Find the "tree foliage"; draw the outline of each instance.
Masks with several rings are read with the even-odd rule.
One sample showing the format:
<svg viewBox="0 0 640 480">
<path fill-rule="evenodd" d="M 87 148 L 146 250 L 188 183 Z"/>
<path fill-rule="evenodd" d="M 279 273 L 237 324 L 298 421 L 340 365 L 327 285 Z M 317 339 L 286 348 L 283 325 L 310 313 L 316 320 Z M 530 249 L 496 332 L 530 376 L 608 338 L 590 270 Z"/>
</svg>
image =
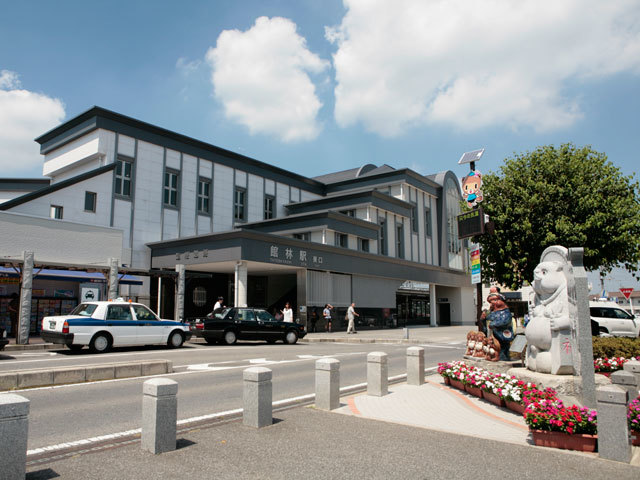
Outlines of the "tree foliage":
<svg viewBox="0 0 640 480">
<path fill-rule="evenodd" d="M 635 273 L 640 259 L 640 186 L 633 176 L 625 176 L 607 158 L 605 154 L 594 151 L 588 146 L 579 148 L 569 143 L 557 148 L 553 146 L 542 146 L 533 151 L 506 159 L 498 174 L 493 173 L 483 176 L 484 210 L 495 223 L 495 233 L 474 238 L 482 247 L 482 275 L 514 289 L 533 279 L 533 272 L 545 248 L 552 245 L 561 245 L 567 247 L 584 247 L 585 269 L 606 272 L 619 265 Z"/>
</svg>

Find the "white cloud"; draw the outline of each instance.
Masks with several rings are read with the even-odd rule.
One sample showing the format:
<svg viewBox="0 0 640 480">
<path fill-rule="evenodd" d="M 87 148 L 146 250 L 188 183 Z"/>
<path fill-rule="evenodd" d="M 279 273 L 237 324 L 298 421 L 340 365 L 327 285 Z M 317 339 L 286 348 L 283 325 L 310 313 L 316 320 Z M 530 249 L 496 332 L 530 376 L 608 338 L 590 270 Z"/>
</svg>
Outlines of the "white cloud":
<svg viewBox="0 0 640 480">
<path fill-rule="evenodd" d="M 309 74 L 319 74 L 329 67 L 329 63 L 308 50 L 305 39 L 296 32 L 296 24 L 287 19 L 260 17 L 248 31 L 226 30 L 219 35 L 216 46 L 207 52 L 206 57 L 212 68 L 212 81 L 216 98 L 223 104 L 227 117 L 247 127 L 252 134 L 263 134 L 274 135 L 285 141 L 307 140 L 316 138 L 321 129 L 316 117 L 322 104 L 316 95 L 315 86 Z"/>
<path fill-rule="evenodd" d="M 598 0 L 558 0 L 554 2 L 542 2 L 538 0 L 494 0 L 459 2 L 444 0 L 423 1 L 419 0 L 342 0 L 348 10 L 340 26 L 326 29 L 326 38 L 339 47 L 333 57 L 337 83 L 335 118 L 339 125 L 346 126 L 361 123 L 370 131 L 386 136 L 396 136 L 413 127 L 433 123 L 451 125 L 466 130 L 496 125 L 514 128 L 531 127 L 539 131 L 568 127 L 582 117 L 577 95 L 569 93 L 569 83 L 625 72 L 640 73 L 640 2 L 633 0 L 602 1 Z"/>
<path fill-rule="evenodd" d="M 64 105 L 60 100 L 41 94 L 22 89 L 18 76 L 15 72 L 0 70 L 0 166 L 3 176 L 28 175 L 33 176 L 35 171 L 41 168 L 43 159 L 39 152 L 39 146 L 33 139 L 59 124 L 65 117 Z"/>
</svg>

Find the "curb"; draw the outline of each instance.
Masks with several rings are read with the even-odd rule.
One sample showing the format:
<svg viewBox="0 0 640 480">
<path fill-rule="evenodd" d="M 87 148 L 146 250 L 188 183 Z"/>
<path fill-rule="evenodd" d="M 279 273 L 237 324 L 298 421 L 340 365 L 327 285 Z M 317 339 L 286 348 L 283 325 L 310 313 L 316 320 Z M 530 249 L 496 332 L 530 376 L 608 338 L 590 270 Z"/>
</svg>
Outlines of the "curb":
<svg viewBox="0 0 640 480">
<path fill-rule="evenodd" d="M 169 360 L 149 360 L 138 362 L 117 363 L 72 367 L 60 367 L 49 369 L 40 369 L 0 372 L 0 392 L 22 389 L 80 383 L 133 377 L 137 377 L 173 373 L 173 362 Z"/>
<path fill-rule="evenodd" d="M 65 345 L 61 345 L 49 343 L 38 343 L 34 344 L 28 344 L 24 345 L 18 344 L 10 344 L 6 345 L 4 349 L 0 351 L 0 355 L 5 352 L 18 351 L 25 351 L 34 350 L 39 351 L 46 350 L 59 349 L 63 349 Z"/>
<path fill-rule="evenodd" d="M 350 343 L 373 344 L 377 343 L 394 344 L 422 344 L 433 343 L 428 340 L 412 339 L 389 339 L 349 338 L 320 338 L 306 339 L 300 339 L 300 343 Z"/>
</svg>

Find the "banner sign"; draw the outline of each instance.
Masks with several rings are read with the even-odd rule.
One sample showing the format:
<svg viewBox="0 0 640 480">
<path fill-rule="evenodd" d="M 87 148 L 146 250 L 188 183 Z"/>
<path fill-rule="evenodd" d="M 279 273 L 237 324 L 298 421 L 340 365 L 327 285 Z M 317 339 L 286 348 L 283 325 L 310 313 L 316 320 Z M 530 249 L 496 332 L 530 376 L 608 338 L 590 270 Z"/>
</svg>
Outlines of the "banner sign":
<svg viewBox="0 0 640 480">
<path fill-rule="evenodd" d="M 481 282 L 481 276 L 480 253 L 480 249 L 479 245 L 476 245 L 471 248 L 470 256 L 471 262 L 471 283 L 476 284 Z"/>
<path fill-rule="evenodd" d="M 458 225 L 458 237 L 461 239 L 483 234 L 485 232 L 484 225 L 484 213 L 482 208 L 478 206 L 478 208 L 462 214 L 457 217 Z"/>
</svg>

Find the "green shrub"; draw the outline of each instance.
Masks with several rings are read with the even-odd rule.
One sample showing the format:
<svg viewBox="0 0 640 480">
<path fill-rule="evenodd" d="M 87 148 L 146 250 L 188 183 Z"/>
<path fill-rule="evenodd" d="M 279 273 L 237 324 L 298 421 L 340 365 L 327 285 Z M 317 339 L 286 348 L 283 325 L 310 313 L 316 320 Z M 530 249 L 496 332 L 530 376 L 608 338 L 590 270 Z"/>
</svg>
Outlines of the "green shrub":
<svg viewBox="0 0 640 480">
<path fill-rule="evenodd" d="M 640 339 L 636 338 L 622 337 L 592 337 L 593 343 L 593 354 L 594 358 L 606 358 L 617 357 L 632 358 L 640 355 Z"/>
</svg>

